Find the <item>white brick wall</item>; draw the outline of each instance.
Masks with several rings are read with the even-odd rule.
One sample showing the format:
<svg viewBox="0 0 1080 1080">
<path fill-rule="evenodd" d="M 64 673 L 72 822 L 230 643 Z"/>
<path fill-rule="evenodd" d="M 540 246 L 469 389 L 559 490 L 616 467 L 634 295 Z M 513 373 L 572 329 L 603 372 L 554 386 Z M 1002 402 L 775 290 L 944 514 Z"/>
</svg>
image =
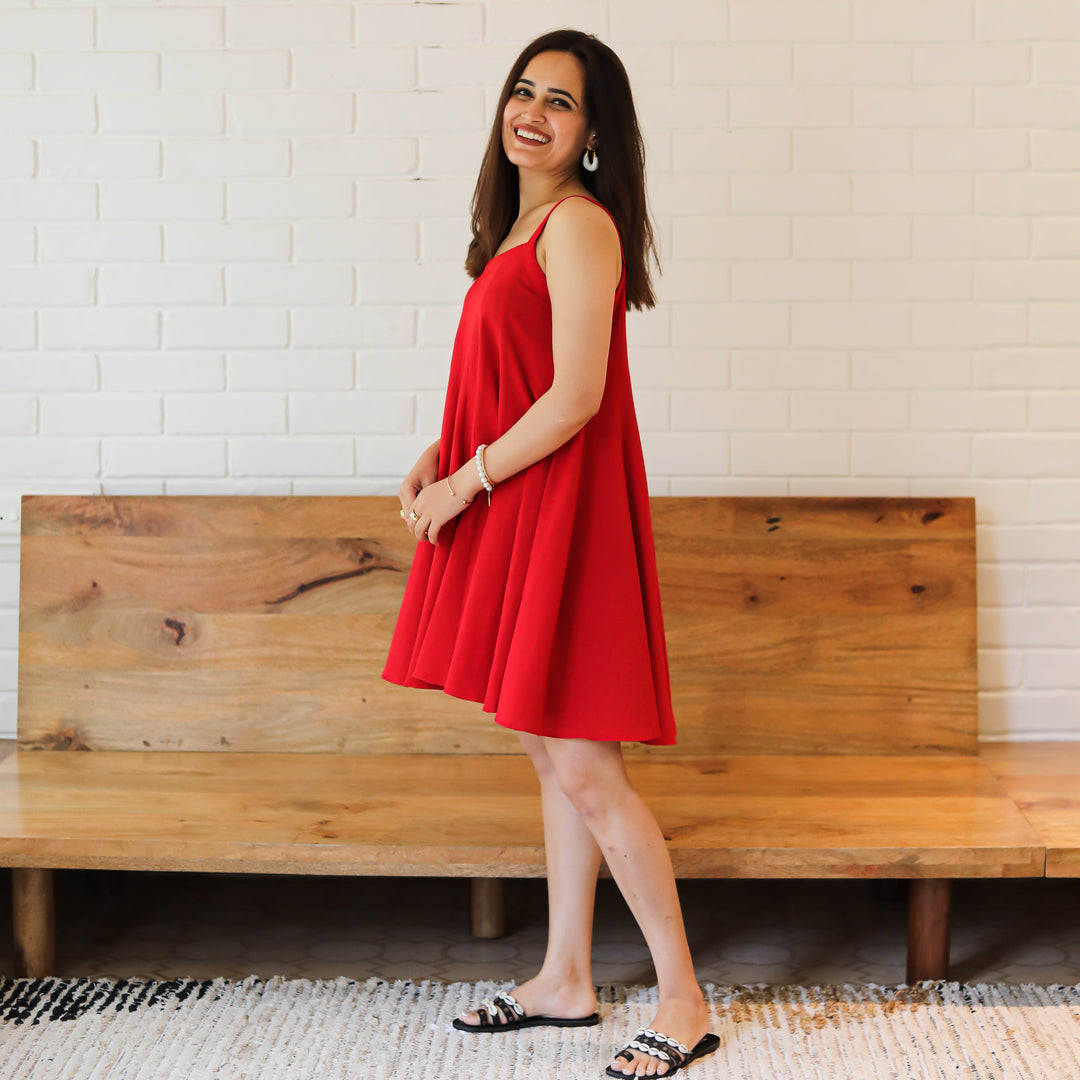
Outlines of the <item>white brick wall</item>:
<svg viewBox="0 0 1080 1080">
<path fill-rule="evenodd" d="M 496 94 L 515 52 L 535 34 L 560 24 L 594 31 L 618 51 L 630 73 L 648 147 L 650 199 L 663 254 L 657 309 L 628 316 L 635 398 L 653 493 L 971 495 L 977 497 L 981 731 L 985 738 L 1080 737 L 1080 6 L 1061 0 L 582 0 L 573 3 L 205 0 L 4 0 L 0 5 L 0 499 L 32 492 L 178 493 L 393 493 L 418 452 L 438 436 L 451 346 L 464 293 L 468 206 Z M 17 660 L 18 530 L 0 533 L 0 737 L 14 735 Z"/>
</svg>

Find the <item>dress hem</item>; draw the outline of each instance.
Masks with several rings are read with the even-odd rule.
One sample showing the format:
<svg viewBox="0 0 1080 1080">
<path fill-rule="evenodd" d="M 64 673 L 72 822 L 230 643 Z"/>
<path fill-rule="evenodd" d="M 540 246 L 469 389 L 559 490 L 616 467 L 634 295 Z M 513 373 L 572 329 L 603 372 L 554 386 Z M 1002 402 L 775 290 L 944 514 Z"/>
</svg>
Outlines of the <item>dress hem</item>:
<svg viewBox="0 0 1080 1080">
<path fill-rule="evenodd" d="M 565 736 L 514 726 L 495 715 L 494 721 L 506 730 L 519 731 L 544 737 L 568 739 L 573 738 L 601 742 L 638 742 L 650 745 L 676 745 L 676 739 L 666 740 L 659 736 L 651 738 L 636 736 L 623 736 L 617 739 L 591 739 L 587 736 Z M 379 676 L 385 681 L 412 689 L 421 689 L 438 690 L 457 699 L 479 703 L 483 712 L 494 715 L 497 709 L 488 708 L 483 699 L 449 689 L 443 685 L 422 680 L 418 682 L 399 681 L 383 674 Z"/>
<path fill-rule="evenodd" d="M 588 741 L 605 742 L 639 742 L 651 745 L 675 745 L 675 740 L 664 740 L 660 737 L 648 738 L 636 736 L 623 736 L 619 738 L 598 738 L 594 739 L 583 735 L 564 736 L 543 732 L 539 732 L 525 728 L 515 727 L 495 716 L 495 722 L 509 730 L 519 731 L 544 737 L 566 739 L 583 739 Z"/>
</svg>

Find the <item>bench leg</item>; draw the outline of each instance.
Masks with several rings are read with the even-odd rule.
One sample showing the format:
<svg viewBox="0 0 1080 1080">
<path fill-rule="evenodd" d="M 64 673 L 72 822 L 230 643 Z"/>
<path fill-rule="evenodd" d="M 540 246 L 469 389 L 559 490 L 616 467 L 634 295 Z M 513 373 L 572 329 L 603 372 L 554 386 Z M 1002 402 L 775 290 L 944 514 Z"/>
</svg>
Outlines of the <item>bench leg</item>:
<svg viewBox="0 0 1080 1080">
<path fill-rule="evenodd" d="M 13 928 L 15 952 L 16 977 L 43 978 L 55 974 L 55 930 L 52 868 L 12 867 Z"/>
<path fill-rule="evenodd" d="M 506 897 L 506 879 L 494 878 L 472 878 L 471 883 L 471 931 L 474 936 L 480 938 L 495 938 L 503 936 L 505 932 Z"/>
<path fill-rule="evenodd" d="M 925 980 L 943 980 L 948 978 L 951 889 L 951 879 L 912 879 L 910 883 L 907 967 L 907 984 Z"/>
</svg>

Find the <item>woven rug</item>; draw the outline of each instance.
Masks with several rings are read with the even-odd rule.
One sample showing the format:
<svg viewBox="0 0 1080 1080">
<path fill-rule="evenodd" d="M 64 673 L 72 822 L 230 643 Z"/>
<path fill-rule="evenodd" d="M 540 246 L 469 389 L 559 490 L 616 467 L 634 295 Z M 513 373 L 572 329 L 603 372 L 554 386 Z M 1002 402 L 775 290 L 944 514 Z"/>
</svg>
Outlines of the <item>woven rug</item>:
<svg viewBox="0 0 1080 1080">
<path fill-rule="evenodd" d="M 452 1018 L 506 985 L 491 983 L 273 979 L 250 976 L 243 980 L 176 980 L 0 979 L 0 1076 L 7 1080 L 203 1080 L 358 1080 L 506 1080 L 513 1077 L 570 1080 L 599 1079 L 615 1051 L 653 1016 L 657 987 L 599 987 L 601 1025 L 591 1028 L 530 1028 L 492 1035 L 463 1033 L 451 1028 Z M 691 1080 L 814 1080 L 903 1078 L 925 1080 L 1076 1080 L 1080 1075 L 1080 986 L 927 982 L 912 985 L 742 986 L 704 984 L 721 1048 L 682 1071 Z"/>
</svg>

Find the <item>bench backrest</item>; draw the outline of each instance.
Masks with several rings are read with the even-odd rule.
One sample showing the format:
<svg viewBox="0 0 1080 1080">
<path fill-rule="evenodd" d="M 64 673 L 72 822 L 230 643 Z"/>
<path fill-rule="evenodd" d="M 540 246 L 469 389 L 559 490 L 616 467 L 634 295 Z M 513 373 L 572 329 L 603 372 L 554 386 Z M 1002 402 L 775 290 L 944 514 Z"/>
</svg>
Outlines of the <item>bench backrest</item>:
<svg viewBox="0 0 1080 1080">
<path fill-rule="evenodd" d="M 435 691 L 392 686 L 380 677 L 416 542 L 401 523 L 397 496 L 27 496 L 22 501 L 18 714 L 18 748 L 379 753 L 519 753 L 518 739 L 475 704 Z M 977 753 L 975 504 L 972 498 L 844 497 L 654 497 L 650 498 L 679 743 L 673 748 L 626 744 L 627 752 L 646 754 Z"/>
</svg>

